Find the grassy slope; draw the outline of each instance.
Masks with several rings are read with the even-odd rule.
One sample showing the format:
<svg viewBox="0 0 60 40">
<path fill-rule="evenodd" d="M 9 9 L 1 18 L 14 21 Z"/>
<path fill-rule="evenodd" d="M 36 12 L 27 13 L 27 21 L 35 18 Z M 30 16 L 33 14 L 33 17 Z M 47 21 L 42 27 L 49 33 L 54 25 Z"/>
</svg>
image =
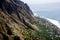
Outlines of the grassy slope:
<svg viewBox="0 0 60 40">
<path fill-rule="evenodd" d="M 40 29 L 40 32 L 39 33 L 40 36 L 39 36 L 41 38 L 41 40 L 52 40 L 52 37 L 53 37 L 53 40 L 60 40 L 60 37 L 57 37 L 55 36 L 57 33 L 56 33 L 56 30 L 53 29 L 51 30 L 50 26 L 49 26 L 46 28 L 46 26 L 42 24 L 39 23 L 36 23 L 37 27 Z M 50 32 L 53 32 L 56 33 L 55 35 L 52 36 L 50 36 L 51 35 Z M 39 20 L 43 21 L 44 19 L 41 20 L 41 19 L 37 18 Z"/>
</svg>

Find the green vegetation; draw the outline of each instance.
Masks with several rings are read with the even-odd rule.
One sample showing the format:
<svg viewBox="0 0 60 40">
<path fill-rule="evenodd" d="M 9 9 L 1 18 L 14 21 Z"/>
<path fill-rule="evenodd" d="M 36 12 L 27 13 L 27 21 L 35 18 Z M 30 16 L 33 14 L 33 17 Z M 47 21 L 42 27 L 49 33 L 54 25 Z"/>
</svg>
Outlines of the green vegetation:
<svg viewBox="0 0 60 40">
<path fill-rule="evenodd" d="M 41 29 L 39 30 L 43 30 L 39 32 L 40 34 L 41 39 L 44 40 L 51 40 L 50 33 L 48 33 L 49 29 L 50 28 L 46 28 L 46 26 L 39 24 L 36 25 Z"/>
<path fill-rule="evenodd" d="M 57 31 L 53 29 L 51 31 L 49 27 L 45 28 L 47 27 L 41 24 L 36 24 L 40 29 L 42 31 L 39 32 L 41 40 L 56 40 L 60 40 L 60 37 L 58 37 L 54 36 L 57 35 L 56 31 L 57 33 Z M 54 33 L 51 37 L 50 34 L 51 36 L 50 32 L 54 32 Z M 53 36 L 53 39 L 52 38 Z M 55 34 L 55 35 L 54 35 L 54 34 Z"/>
<path fill-rule="evenodd" d="M 47 28 L 43 25 L 39 24 L 36 25 L 40 28 L 41 32 L 40 30 L 39 32 L 31 29 L 25 29 L 21 34 L 24 36 L 25 40 L 32 40 L 30 39 L 34 40 L 38 40 L 36 39 L 41 40 L 51 40 L 50 33 L 46 32 L 48 31 L 45 31 L 49 29 Z"/>
<path fill-rule="evenodd" d="M 54 30 L 57 28 L 54 29 L 55 26 L 53 25 L 49 25 L 52 24 L 47 22 L 48 24 L 46 25 L 48 25 L 46 28 L 45 24 L 46 26 L 45 22 L 46 23 L 47 20 L 39 18 L 34 16 L 32 11 L 30 9 L 28 5 L 21 1 L 17 0 L 1 0 L 0 3 L 1 4 L 0 7 L 0 40 L 60 40 L 60 37 L 57 37 L 60 35 L 57 35 L 57 30 Z M 49 28 L 53 26 L 54 26 L 53 28 Z"/>
</svg>

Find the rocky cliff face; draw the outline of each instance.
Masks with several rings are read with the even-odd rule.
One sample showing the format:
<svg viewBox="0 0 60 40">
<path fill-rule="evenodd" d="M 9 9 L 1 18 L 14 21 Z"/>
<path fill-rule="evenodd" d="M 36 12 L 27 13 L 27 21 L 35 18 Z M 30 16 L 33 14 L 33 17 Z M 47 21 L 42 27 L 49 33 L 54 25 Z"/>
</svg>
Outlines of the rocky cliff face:
<svg viewBox="0 0 60 40">
<path fill-rule="evenodd" d="M 34 26 L 34 19 L 35 21 L 34 16 L 32 12 L 27 4 L 19 0 L 0 0 L 0 40 L 24 40 L 25 38 L 24 34 L 22 33 L 25 33 L 25 30 L 30 29 L 37 31 L 39 30 L 38 27 L 37 28 L 35 24 Z M 27 31 L 25 35 L 28 34 Z"/>
<path fill-rule="evenodd" d="M 59 32 L 57 32 L 58 30 L 56 31 L 56 29 L 58 29 L 57 27 L 55 27 L 55 25 L 52 26 L 50 26 L 50 24 L 53 24 L 49 22 L 46 20 L 45 19 L 42 20 L 42 19 L 38 18 L 34 16 L 28 5 L 27 4 L 19 0 L 0 0 L 0 40 L 52 40 L 52 38 L 53 38 L 53 40 L 55 40 L 55 38 L 56 38 L 56 40 L 58 39 L 55 37 L 56 35 L 55 33 L 59 33 L 58 36 L 60 35 L 60 33 Z M 53 36 L 50 36 L 50 34 Z M 51 38 L 51 37 L 53 37 Z M 47 21 L 47 22 L 46 21 Z M 47 24 L 46 24 L 47 23 Z M 53 34 L 54 34 L 54 35 Z M 60 39 L 60 38 L 59 38 Z"/>
</svg>

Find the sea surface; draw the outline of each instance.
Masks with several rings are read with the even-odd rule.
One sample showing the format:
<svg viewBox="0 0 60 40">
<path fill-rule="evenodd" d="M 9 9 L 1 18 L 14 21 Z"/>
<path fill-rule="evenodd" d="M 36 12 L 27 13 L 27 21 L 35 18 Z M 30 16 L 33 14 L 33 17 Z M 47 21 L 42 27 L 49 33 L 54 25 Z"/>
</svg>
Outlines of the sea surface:
<svg viewBox="0 0 60 40">
<path fill-rule="evenodd" d="M 49 4 L 34 4 L 30 5 L 30 7 L 34 14 L 38 16 L 42 16 L 52 19 L 56 20 L 60 22 L 60 3 L 51 3 Z"/>
<path fill-rule="evenodd" d="M 43 18 L 49 21 L 53 24 L 57 26 L 59 28 L 60 28 L 60 24 L 59 21 L 53 19 L 47 18 L 43 16 L 40 16 L 40 18 Z"/>
<path fill-rule="evenodd" d="M 35 16 L 40 16 L 38 17 L 43 16 L 43 18 L 44 18 L 48 20 L 52 23 L 56 25 L 56 26 L 60 28 L 60 3 L 52 3 L 48 4 L 35 4 L 29 5 Z"/>
</svg>

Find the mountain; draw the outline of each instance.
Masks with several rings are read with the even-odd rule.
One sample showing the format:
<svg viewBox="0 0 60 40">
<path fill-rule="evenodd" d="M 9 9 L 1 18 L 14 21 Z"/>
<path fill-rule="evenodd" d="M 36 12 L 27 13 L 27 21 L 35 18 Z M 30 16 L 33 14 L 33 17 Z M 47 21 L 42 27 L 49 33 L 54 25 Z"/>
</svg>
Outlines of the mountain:
<svg viewBox="0 0 60 40">
<path fill-rule="evenodd" d="M 39 35 L 45 36 L 45 38 L 47 37 L 48 39 L 44 39 L 45 40 L 60 40 L 60 25 L 59 27 L 60 23 L 59 25 L 58 22 L 54 20 L 47 18 L 43 17 L 39 16 L 41 17 L 35 17 L 39 20 L 36 21 L 36 25 L 39 27 L 40 31 L 44 31 L 40 33 L 43 33 Z M 52 38 L 50 39 L 48 38 Z"/>
<path fill-rule="evenodd" d="M 51 19 L 47 18 L 47 20 L 48 20 L 53 24 L 54 24 L 59 28 L 60 28 L 60 24 L 59 21 L 58 21 Z"/>
<path fill-rule="evenodd" d="M 21 1 L 21 0 L 0 0 L 0 40 L 52 40 L 53 37 L 53 40 L 56 39 L 56 40 L 60 39 L 59 37 L 55 37 L 56 34 L 58 36 L 59 34 L 58 34 L 58 28 L 56 27 L 56 25 L 53 25 L 53 26 L 49 26 L 50 24 L 52 24 L 52 23 L 50 23 L 49 21 L 47 23 L 49 23 L 47 24 L 48 26 L 44 25 L 44 24 L 46 24 L 46 23 L 43 23 L 43 22 L 46 21 L 45 19 L 41 20 L 42 19 L 33 15 L 33 13 L 27 4 Z M 53 33 L 51 34 L 51 33 Z M 52 35 L 50 36 L 50 35 Z M 44 20 L 44 21 L 43 20 Z M 53 35 L 54 34 L 54 35 Z M 52 37 L 51 37 L 52 36 Z"/>
</svg>

